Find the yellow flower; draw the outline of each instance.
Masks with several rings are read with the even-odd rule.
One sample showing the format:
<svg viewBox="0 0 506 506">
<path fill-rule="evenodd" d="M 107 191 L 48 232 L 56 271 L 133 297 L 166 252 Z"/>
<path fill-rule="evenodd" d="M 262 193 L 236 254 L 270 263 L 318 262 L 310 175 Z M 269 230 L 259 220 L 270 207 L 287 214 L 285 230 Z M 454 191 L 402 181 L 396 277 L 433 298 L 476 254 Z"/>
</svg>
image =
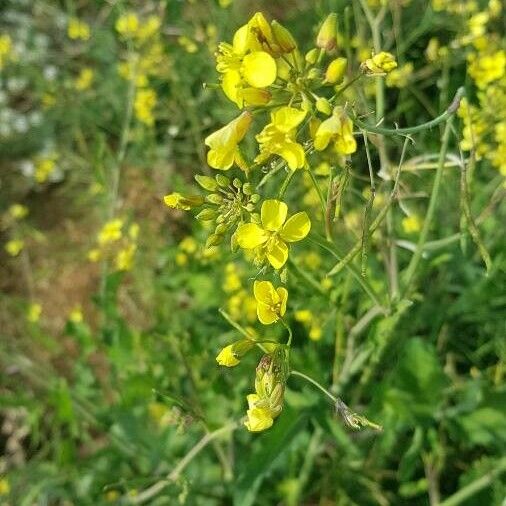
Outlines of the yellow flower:
<svg viewBox="0 0 506 506">
<path fill-rule="evenodd" d="M 94 72 L 91 68 L 85 67 L 80 72 L 78 76 L 74 82 L 75 89 L 79 91 L 83 91 L 89 88 L 93 82 L 94 76 Z"/>
<path fill-rule="evenodd" d="M 114 242 L 120 239 L 122 235 L 122 231 L 121 231 L 123 224 L 123 220 L 119 219 L 114 219 L 104 224 L 98 235 L 98 244 L 102 245 Z"/>
<path fill-rule="evenodd" d="M 11 256 L 16 257 L 21 252 L 24 247 L 24 240 L 15 239 L 11 240 L 6 243 L 5 248 L 6 252 Z"/>
<path fill-rule="evenodd" d="M 338 83 L 342 81 L 346 71 L 347 65 L 347 59 L 343 57 L 338 57 L 330 62 L 327 68 L 325 75 L 325 82 L 333 84 Z"/>
<path fill-rule="evenodd" d="M 206 137 L 205 143 L 210 149 L 207 155 L 208 164 L 213 168 L 217 169 L 228 170 L 233 164 L 240 157 L 240 153 L 238 147 L 239 142 L 244 138 L 251 123 L 252 119 L 251 113 L 247 112 L 243 112 L 242 114 L 220 129 Z"/>
<path fill-rule="evenodd" d="M 145 22 L 141 24 L 136 35 L 140 41 L 144 41 L 156 35 L 160 28 L 161 24 L 161 20 L 159 16 L 155 15 L 151 15 Z"/>
<path fill-rule="evenodd" d="M 313 316 L 310 310 L 304 309 L 302 310 L 297 310 L 294 315 L 295 319 L 300 322 L 303 323 L 310 323 L 312 320 Z"/>
<path fill-rule="evenodd" d="M 364 72 L 371 75 L 381 75 L 389 73 L 397 67 L 397 63 L 394 57 L 391 53 L 382 51 L 376 54 L 374 54 L 369 58 L 363 62 L 361 66 Z"/>
<path fill-rule="evenodd" d="M 101 257 L 101 253 L 99 249 L 95 248 L 95 249 L 90 250 L 87 255 L 87 257 L 89 261 L 94 263 L 99 261 Z"/>
<path fill-rule="evenodd" d="M 217 364 L 228 367 L 232 367 L 238 365 L 240 362 L 234 354 L 233 349 L 233 345 L 228 345 L 220 351 L 216 358 Z"/>
<path fill-rule="evenodd" d="M 254 345 L 254 341 L 250 339 L 242 339 L 235 342 L 223 348 L 217 356 L 216 360 L 220 366 L 233 367 L 239 364 L 240 360 Z"/>
<path fill-rule="evenodd" d="M 268 408 L 254 407 L 247 410 L 247 415 L 248 419 L 245 423 L 246 428 L 251 432 L 260 432 L 265 430 L 269 428 L 273 425 L 273 419 Z M 255 394 L 249 394 L 248 397 L 248 402 L 250 402 L 250 398 L 254 397 L 255 398 L 259 397 Z"/>
<path fill-rule="evenodd" d="M 242 224 L 237 228 L 236 236 L 238 245 L 244 249 L 257 249 L 262 259 L 266 257 L 270 264 L 276 269 L 282 268 L 288 257 L 288 246 L 285 242 L 296 242 L 305 238 L 310 231 L 311 223 L 306 212 L 299 212 L 287 219 L 288 208 L 285 203 L 277 200 L 267 200 L 262 203 L 261 214 L 261 226 L 255 223 Z"/>
<path fill-rule="evenodd" d="M 67 28 L 67 34 L 70 39 L 76 40 L 80 40 L 87 41 L 90 37 L 90 28 L 88 24 L 76 18 L 70 18 Z"/>
<path fill-rule="evenodd" d="M 186 211 L 198 206 L 202 205 L 204 201 L 203 197 L 195 195 L 196 196 L 184 196 L 177 192 L 175 192 L 164 196 L 164 203 L 170 208 L 182 210 Z"/>
<path fill-rule="evenodd" d="M 221 84 L 224 92 L 228 98 L 242 108 L 245 102 L 255 106 L 265 103 L 265 95 L 252 93 L 250 89 L 266 88 L 276 80 L 277 70 L 275 59 L 265 49 L 269 49 L 269 42 L 274 43 L 272 32 L 270 27 L 261 13 L 256 13 L 249 23 L 238 29 L 234 35 L 232 44 L 220 43 L 218 47 L 216 69 L 223 75 Z"/>
<path fill-rule="evenodd" d="M 410 62 L 401 67 L 393 70 L 388 74 L 386 78 L 386 82 L 387 86 L 392 87 L 403 88 L 408 84 L 410 79 L 413 72 L 413 64 Z"/>
<path fill-rule="evenodd" d="M 27 216 L 28 212 L 28 211 L 27 207 L 20 204 L 14 204 L 9 207 L 8 212 L 11 217 L 16 220 L 22 219 L 23 218 Z"/>
<path fill-rule="evenodd" d="M 132 269 L 134 257 L 136 252 L 137 248 L 135 244 L 130 244 L 124 248 L 120 249 L 117 254 L 115 259 L 116 269 L 119 271 L 127 271 Z"/>
<path fill-rule="evenodd" d="M 321 339 L 322 335 L 322 329 L 320 325 L 316 324 L 315 324 L 311 326 L 309 333 L 309 338 L 314 341 L 317 341 Z"/>
<path fill-rule="evenodd" d="M 55 154 L 50 156 L 38 159 L 35 163 L 35 178 L 38 183 L 44 183 L 48 178 L 52 174 L 56 168 L 56 158 Z"/>
<path fill-rule="evenodd" d="M 272 283 L 268 281 L 254 281 L 254 296 L 257 302 L 257 315 L 260 322 L 265 325 L 271 324 L 275 322 L 285 314 L 288 295 L 288 291 L 283 287 L 279 287 L 275 289 Z"/>
<path fill-rule="evenodd" d="M 478 87 L 484 89 L 492 82 L 503 77 L 506 72 L 506 51 L 501 49 L 497 51 L 486 54 L 472 54 L 468 56 L 469 64 L 468 71 Z"/>
<path fill-rule="evenodd" d="M 296 129 L 304 119 L 307 112 L 288 106 L 284 106 L 271 113 L 271 122 L 265 126 L 263 130 L 256 136 L 260 149 L 260 153 L 255 159 L 255 163 L 263 163 L 272 155 L 277 155 L 282 157 L 287 163 L 289 168 L 292 170 L 303 167 L 305 163 L 305 158 L 304 147 L 295 141 Z"/>
<path fill-rule="evenodd" d="M 119 34 L 125 37 L 130 37 L 135 36 L 139 28 L 139 20 L 136 14 L 132 12 L 127 12 L 118 18 L 116 22 L 115 27 Z"/>
<path fill-rule="evenodd" d="M 334 49 L 337 43 L 337 13 L 330 13 L 324 21 L 317 35 L 316 46 L 327 51 Z"/>
<path fill-rule="evenodd" d="M 334 147 L 337 152 L 344 155 L 352 154 L 356 151 L 357 145 L 353 133 L 353 124 L 351 119 L 347 116 L 342 107 L 336 107 L 331 117 L 322 122 L 316 131 L 315 135 L 314 144 L 315 149 L 321 151 L 327 148 L 330 141 L 334 139 Z"/>
<path fill-rule="evenodd" d="M 80 306 L 75 306 L 71 311 L 69 315 L 69 320 L 74 323 L 81 323 L 83 320 L 83 315 Z"/>
<path fill-rule="evenodd" d="M 142 89 L 138 90 L 135 97 L 134 106 L 135 114 L 138 120 L 147 125 L 151 127 L 154 123 L 153 109 L 155 108 L 157 101 L 157 96 L 156 92 L 152 89 Z"/>
<path fill-rule="evenodd" d="M 40 304 L 36 303 L 32 303 L 28 308 L 27 315 L 27 320 L 32 323 L 35 323 L 39 321 L 42 310 L 42 308 Z"/>
<path fill-rule="evenodd" d="M 10 492 L 10 484 L 7 478 L 2 478 L 4 477 L 0 478 L 0 496 L 4 496 L 9 494 Z"/>
<path fill-rule="evenodd" d="M 405 217 L 402 221 L 402 225 L 404 232 L 409 234 L 419 232 L 423 224 L 423 222 L 419 216 L 415 215 Z"/>
</svg>

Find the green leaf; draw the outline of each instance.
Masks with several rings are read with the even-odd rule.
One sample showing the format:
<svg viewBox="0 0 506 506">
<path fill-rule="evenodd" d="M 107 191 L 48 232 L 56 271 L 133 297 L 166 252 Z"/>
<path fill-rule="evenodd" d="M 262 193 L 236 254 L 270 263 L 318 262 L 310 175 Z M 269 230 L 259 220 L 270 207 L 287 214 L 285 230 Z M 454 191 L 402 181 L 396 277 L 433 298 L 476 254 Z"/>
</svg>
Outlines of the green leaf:
<svg viewBox="0 0 506 506">
<path fill-rule="evenodd" d="M 294 440 L 295 436 L 301 432 L 308 416 L 304 412 L 299 413 L 285 406 L 283 413 L 275 422 L 274 426 L 268 431 L 255 437 L 259 438 L 259 445 L 254 449 L 252 454 L 248 460 L 247 466 L 239 476 L 234 488 L 234 506 L 250 506 L 254 504 L 260 486 L 265 476 L 270 472 L 278 458 L 287 450 Z"/>
</svg>

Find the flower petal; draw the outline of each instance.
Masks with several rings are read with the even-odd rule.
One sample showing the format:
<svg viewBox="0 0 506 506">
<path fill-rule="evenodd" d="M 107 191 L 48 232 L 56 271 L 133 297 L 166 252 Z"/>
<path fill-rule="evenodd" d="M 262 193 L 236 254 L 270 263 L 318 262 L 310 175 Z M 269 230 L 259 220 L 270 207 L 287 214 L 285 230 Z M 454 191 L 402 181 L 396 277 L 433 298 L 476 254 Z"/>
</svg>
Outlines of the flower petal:
<svg viewBox="0 0 506 506">
<path fill-rule="evenodd" d="M 257 247 L 266 242 L 268 238 L 267 232 L 258 225 L 254 223 L 247 224 L 243 224 L 239 226 L 236 232 L 236 239 L 239 246 L 244 249 L 252 249 Z"/>
<path fill-rule="evenodd" d="M 288 296 L 288 292 L 286 288 L 282 287 L 278 287 L 277 289 L 277 293 L 280 299 L 281 303 L 279 314 L 282 318 L 286 312 L 286 309 Z"/>
<path fill-rule="evenodd" d="M 285 133 L 296 128 L 304 119 L 306 115 L 306 111 L 291 107 L 285 106 L 280 108 L 271 114 L 271 119 L 273 124 L 281 131 Z"/>
<path fill-rule="evenodd" d="M 243 76 L 249 85 L 256 88 L 264 88 L 270 86 L 275 81 L 276 77 L 277 69 L 275 61 L 269 54 L 263 51 L 255 51 L 248 54 L 243 58 L 242 66 Z"/>
<path fill-rule="evenodd" d="M 279 302 L 278 295 L 271 282 L 269 281 L 255 281 L 253 286 L 254 296 L 256 301 L 270 306 L 275 304 Z"/>
<path fill-rule="evenodd" d="M 288 246 L 283 241 L 278 239 L 271 245 L 266 254 L 267 258 L 272 266 L 276 269 L 280 269 L 286 262 L 288 258 Z"/>
<path fill-rule="evenodd" d="M 303 147 L 299 144 L 295 142 L 291 141 L 285 141 L 277 152 L 281 157 L 285 159 L 288 165 L 291 170 L 295 170 L 304 166 L 305 160 L 305 153 Z"/>
<path fill-rule="evenodd" d="M 245 423 L 246 428 L 251 432 L 259 432 L 265 430 L 269 428 L 273 425 L 273 420 L 268 409 L 255 407 L 247 411 L 248 420 Z"/>
<path fill-rule="evenodd" d="M 286 219 L 288 208 L 284 202 L 278 200 L 273 199 L 269 200 L 265 200 L 262 205 L 261 210 L 261 221 L 265 230 L 270 231 L 279 231 Z"/>
<path fill-rule="evenodd" d="M 309 218 L 306 212 L 299 212 L 289 218 L 283 227 L 280 234 L 283 239 L 288 242 L 294 242 L 299 241 L 306 237 L 309 232 L 311 227 L 311 223 Z"/>
<path fill-rule="evenodd" d="M 262 324 L 267 325 L 274 323 L 278 320 L 278 315 L 273 311 L 272 311 L 271 307 L 267 305 L 262 303 L 257 303 L 257 315 L 259 320 Z"/>
<path fill-rule="evenodd" d="M 230 70 L 225 73 L 222 79 L 221 86 L 226 96 L 240 108 L 242 108 L 243 104 L 243 100 L 241 90 L 241 79 L 239 71 Z"/>
</svg>

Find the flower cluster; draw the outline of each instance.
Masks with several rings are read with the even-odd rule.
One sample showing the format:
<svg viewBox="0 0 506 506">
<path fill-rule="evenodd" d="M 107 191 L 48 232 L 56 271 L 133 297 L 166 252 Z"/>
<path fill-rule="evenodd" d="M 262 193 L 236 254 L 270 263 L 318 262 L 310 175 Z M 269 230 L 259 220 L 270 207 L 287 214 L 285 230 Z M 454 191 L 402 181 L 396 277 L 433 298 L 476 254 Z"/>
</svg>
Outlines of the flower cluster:
<svg viewBox="0 0 506 506">
<path fill-rule="evenodd" d="M 262 13 L 257 13 L 235 32 L 231 42 L 220 42 L 216 52 L 216 69 L 219 75 L 219 87 L 240 112 L 228 123 L 205 137 L 208 167 L 222 172 L 214 176 L 198 174 L 195 178 L 201 190 L 188 196 L 175 191 L 164 197 L 167 207 L 184 211 L 196 211 L 196 219 L 213 229 L 206 241 L 206 248 L 222 248 L 228 243 L 233 253 L 241 248 L 246 258 L 259 270 L 253 285 L 254 300 L 245 289 L 233 264 L 228 264 L 225 273 L 225 291 L 229 294 L 228 315 L 239 329 L 238 319 L 251 323 L 251 307 L 255 308 L 258 321 L 264 325 L 280 324 L 289 334 L 287 342 L 282 344 L 273 338 L 265 339 L 250 329 L 242 329 L 243 338 L 224 347 L 216 358 L 219 364 L 228 367 L 236 366 L 245 354 L 259 346 L 265 353 L 256 370 L 255 393 L 249 395 L 246 427 L 254 433 L 269 428 L 282 409 L 292 332 L 286 319 L 288 292 L 286 282 L 291 245 L 307 239 L 313 227 L 309 214 L 300 208 L 300 204 L 309 206 L 313 214 L 323 218 L 321 211 L 314 213 L 314 206 L 320 206 L 321 192 L 315 190 L 315 175 L 332 177 L 337 166 L 344 167 L 357 149 L 353 123 L 354 110 L 343 93 L 359 79 L 379 78 L 393 71 L 397 65 L 392 54 L 385 52 L 371 55 L 370 49 L 361 64 L 352 65 L 343 54 L 339 42 L 337 15 L 331 14 L 324 20 L 311 49 L 303 54 L 290 31 L 276 21 L 268 22 Z M 290 213 L 284 196 L 289 185 L 298 178 L 305 196 Z M 322 335 L 321 327 L 311 318 L 308 322 L 311 340 L 319 340 Z M 262 277 L 269 273 L 282 282 L 276 286 Z"/>
</svg>

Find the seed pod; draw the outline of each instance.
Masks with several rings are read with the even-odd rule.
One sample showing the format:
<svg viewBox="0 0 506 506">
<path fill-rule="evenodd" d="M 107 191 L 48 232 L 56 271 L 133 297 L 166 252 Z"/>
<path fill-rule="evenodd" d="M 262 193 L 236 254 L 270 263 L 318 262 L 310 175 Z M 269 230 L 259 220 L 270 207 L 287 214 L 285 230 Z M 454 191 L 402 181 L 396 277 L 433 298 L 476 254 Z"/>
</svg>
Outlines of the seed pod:
<svg viewBox="0 0 506 506">
<path fill-rule="evenodd" d="M 196 215 L 196 219 L 200 221 L 209 221 L 214 220 L 217 216 L 217 212 L 209 208 L 205 209 L 204 208 L 201 212 Z"/>
<path fill-rule="evenodd" d="M 203 175 L 195 175 L 195 179 L 198 184 L 204 189 L 210 191 L 214 191 L 216 190 L 218 186 L 216 180 L 211 177 Z"/>
<path fill-rule="evenodd" d="M 219 186 L 224 188 L 229 186 L 230 182 L 230 179 L 223 175 L 219 174 L 215 176 L 215 179 Z"/>
<path fill-rule="evenodd" d="M 218 194 L 210 194 L 206 196 L 206 200 L 211 203 L 214 204 L 219 205 L 223 203 L 223 199 L 222 195 Z"/>
</svg>

